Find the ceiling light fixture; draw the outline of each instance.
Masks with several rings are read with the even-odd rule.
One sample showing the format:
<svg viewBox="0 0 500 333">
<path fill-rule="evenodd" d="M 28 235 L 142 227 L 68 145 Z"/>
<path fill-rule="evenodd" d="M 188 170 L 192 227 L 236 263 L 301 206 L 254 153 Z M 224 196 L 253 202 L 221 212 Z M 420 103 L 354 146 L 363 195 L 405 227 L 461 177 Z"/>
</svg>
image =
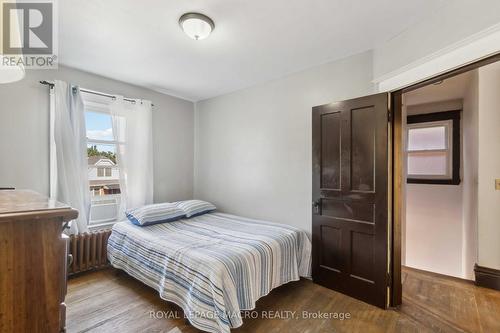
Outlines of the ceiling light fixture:
<svg viewBox="0 0 500 333">
<path fill-rule="evenodd" d="M 191 38 L 197 40 L 201 40 L 207 38 L 214 29 L 215 25 L 212 19 L 205 15 L 198 13 L 186 13 L 181 16 L 179 20 L 179 24 L 184 32 Z"/>
</svg>

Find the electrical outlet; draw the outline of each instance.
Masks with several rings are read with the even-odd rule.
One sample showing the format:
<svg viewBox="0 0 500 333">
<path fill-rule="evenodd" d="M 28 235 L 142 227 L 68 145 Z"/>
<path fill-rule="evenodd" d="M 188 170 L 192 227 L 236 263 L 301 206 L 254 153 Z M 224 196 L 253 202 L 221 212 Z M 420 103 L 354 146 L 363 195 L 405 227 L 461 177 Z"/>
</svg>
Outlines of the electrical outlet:
<svg viewBox="0 0 500 333">
<path fill-rule="evenodd" d="M 500 179 L 495 179 L 495 188 L 496 190 L 500 190 Z"/>
</svg>

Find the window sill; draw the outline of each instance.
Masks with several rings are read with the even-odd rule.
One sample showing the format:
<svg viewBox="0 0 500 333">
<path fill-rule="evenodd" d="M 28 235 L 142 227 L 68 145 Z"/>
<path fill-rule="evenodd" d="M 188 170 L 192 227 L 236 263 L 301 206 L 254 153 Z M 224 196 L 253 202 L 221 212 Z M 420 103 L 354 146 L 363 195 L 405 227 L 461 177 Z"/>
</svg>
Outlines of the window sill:
<svg viewBox="0 0 500 333">
<path fill-rule="evenodd" d="M 97 231 L 107 229 L 111 229 L 114 224 L 118 222 L 118 220 L 114 221 L 112 221 L 103 223 L 95 224 L 89 224 L 88 227 L 89 231 Z"/>
<path fill-rule="evenodd" d="M 440 185 L 458 185 L 462 182 L 461 181 L 460 179 L 429 179 L 411 178 L 407 178 L 407 183 L 410 184 L 419 184 Z"/>
</svg>

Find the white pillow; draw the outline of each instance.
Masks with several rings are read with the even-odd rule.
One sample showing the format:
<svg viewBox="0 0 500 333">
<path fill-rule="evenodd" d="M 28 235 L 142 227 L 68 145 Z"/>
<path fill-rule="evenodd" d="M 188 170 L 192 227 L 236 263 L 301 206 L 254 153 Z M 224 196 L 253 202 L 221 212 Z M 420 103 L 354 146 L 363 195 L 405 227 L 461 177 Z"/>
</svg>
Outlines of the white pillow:
<svg viewBox="0 0 500 333">
<path fill-rule="evenodd" d="M 145 226 L 154 224 L 174 221 L 185 217 L 184 211 L 172 203 L 162 203 L 158 204 L 153 204 L 144 206 L 126 211 L 125 213 L 127 217 L 133 224 L 141 226 Z"/>
<path fill-rule="evenodd" d="M 208 202 L 200 200 L 188 200 L 176 202 L 177 207 L 183 210 L 185 216 L 189 218 L 211 212 L 216 210 L 216 207 L 212 204 Z"/>
</svg>

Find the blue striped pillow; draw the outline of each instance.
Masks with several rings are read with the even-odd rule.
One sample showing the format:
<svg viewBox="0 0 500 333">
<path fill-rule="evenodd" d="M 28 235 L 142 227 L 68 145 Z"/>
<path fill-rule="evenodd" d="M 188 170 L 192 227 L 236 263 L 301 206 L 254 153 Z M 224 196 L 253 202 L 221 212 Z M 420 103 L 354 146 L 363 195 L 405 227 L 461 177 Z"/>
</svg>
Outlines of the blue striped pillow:
<svg viewBox="0 0 500 333">
<path fill-rule="evenodd" d="M 211 212 L 216 210 L 216 207 L 212 204 L 208 202 L 200 200 L 188 200 L 184 201 L 180 201 L 176 203 L 177 207 L 183 210 L 185 214 L 188 218 L 200 215 Z"/>
<path fill-rule="evenodd" d="M 174 221 L 185 217 L 184 211 L 172 203 L 162 203 L 158 204 L 153 204 L 144 206 L 126 211 L 125 213 L 128 219 L 134 224 L 140 226 L 145 226 L 154 224 Z"/>
</svg>

